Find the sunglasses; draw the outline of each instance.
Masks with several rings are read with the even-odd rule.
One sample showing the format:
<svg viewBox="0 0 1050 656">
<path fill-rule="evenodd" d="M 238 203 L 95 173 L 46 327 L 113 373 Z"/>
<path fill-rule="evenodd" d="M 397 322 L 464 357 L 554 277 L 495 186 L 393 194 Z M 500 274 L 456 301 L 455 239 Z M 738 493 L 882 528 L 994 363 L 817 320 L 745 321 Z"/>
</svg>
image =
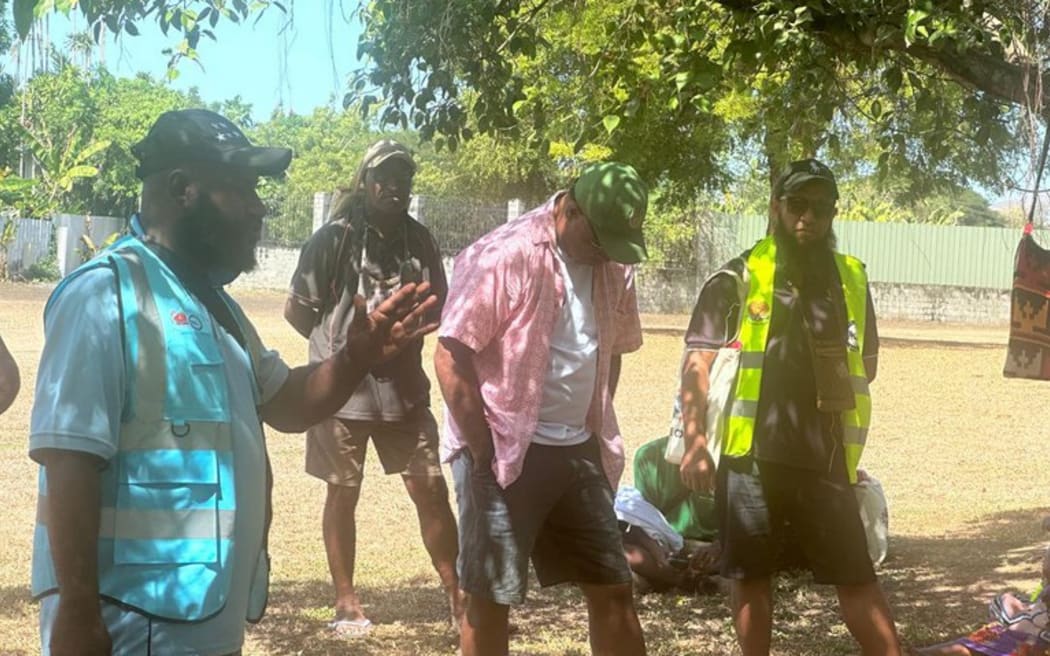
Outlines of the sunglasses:
<svg viewBox="0 0 1050 656">
<path fill-rule="evenodd" d="M 824 200 L 812 199 L 801 196 L 792 196 L 782 196 L 781 199 L 785 204 L 787 211 L 794 216 L 802 216 L 811 210 L 813 215 L 816 219 L 827 219 L 833 216 L 835 212 L 835 203 Z"/>
<path fill-rule="evenodd" d="M 403 187 L 411 186 L 415 174 L 395 170 L 391 170 L 380 167 L 370 171 L 373 181 L 379 185 L 386 186 L 393 184 Z"/>
</svg>

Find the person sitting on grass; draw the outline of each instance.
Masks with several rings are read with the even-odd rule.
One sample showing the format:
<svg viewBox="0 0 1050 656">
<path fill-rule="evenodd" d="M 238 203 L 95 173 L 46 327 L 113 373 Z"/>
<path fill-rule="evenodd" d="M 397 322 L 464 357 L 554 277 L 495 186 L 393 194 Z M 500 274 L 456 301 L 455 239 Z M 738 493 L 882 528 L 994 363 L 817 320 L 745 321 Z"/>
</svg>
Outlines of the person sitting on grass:
<svg viewBox="0 0 1050 656">
<path fill-rule="evenodd" d="M 636 590 L 639 594 L 676 590 L 688 593 L 707 591 L 715 586 L 710 576 L 717 572 L 718 550 L 717 545 L 685 540 L 668 522 L 664 515 L 635 488 L 630 486 L 621 486 L 616 495 L 615 509 L 622 535 L 624 552 L 633 575 Z"/>
<path fill-rule="evenodd" d="M 1042 561 L 1042 580 L 1039 588 L 1027 602 L 1010 593 L 1004 593 L 991 602 L 989 609 L 992 621 L 967 636 L 912 652 L 920 656 L 1050 656 L 1050 616 L 1047 611 L 1050 604 L 1050 548 L 1048 548 Z M 1043 529 L 1050 533 L 1050 516 L 1043 520 Z"/>
<path fill-rule="evenodd" d="M 644 498 L 662 514 L 673 529 L 685 539 L 709 543 L 717 540 L 718 528 L 713 495 L 707 492 L 690 490 L 682 481 L 678 465 L 665 460 L 664 455 L 669 437 L 665 436 L 646 443 L 637 449 L 633 462 L 633 477 L 634 485 Z"/>
</svg>

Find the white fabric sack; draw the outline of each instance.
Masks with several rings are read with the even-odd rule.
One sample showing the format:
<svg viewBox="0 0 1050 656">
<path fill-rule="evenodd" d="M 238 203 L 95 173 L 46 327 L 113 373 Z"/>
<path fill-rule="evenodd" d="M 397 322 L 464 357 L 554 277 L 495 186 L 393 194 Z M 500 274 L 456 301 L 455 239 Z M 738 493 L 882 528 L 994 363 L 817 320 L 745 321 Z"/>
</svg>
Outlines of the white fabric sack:
<svg viewBox="0 0 1050 656">
<path fill-rule="evenodd" d="M 643 497 L 636 488 L 624 485 L 618 489 L 614 502 L 614 508 L 617 518 L 641 529 L 670 554 L 679 552 L 684 546 L 684 539 L 667 521 L 660 511 Z"/>
<path fill-rule="evenodd" d="M 709 388 L 707 398 L 706 427 L 707 449 L 717 468 L 729 414 L 729 406 L 735 386 L 740 357 L 740 349 L 728 345 L 737 341 L 739 334 L 740 324 L 739 319 L 733 335 L 726 335 L 725 346 L 718 351 L 709 373 Z M 667 461 L 673 464 L 680 464 L 684 453 L 684 429 L 680 388 L 675 398 L 668 440 L 664 456 Z M 737 281 L 739 309 L 741 317 L 748 289 L 747 282 L 733 271 L 721 270 L 711 275 L 704 283 L 700 293 L 717 275 L 729 275 Z M 688 351 L 683 357 L 679 370 L 681 373 Z"/>
<path fill-rule="evenodd" d="M 864 473 L 863 476 L 858 476 L 858 482 L 854 488 L 867 541 L 868 552 L 873 565 L 878 565 L 885 561 L 888 554 L 888 506 L 883 489 L 880 482 L 869 474 Z"/>
</svg>

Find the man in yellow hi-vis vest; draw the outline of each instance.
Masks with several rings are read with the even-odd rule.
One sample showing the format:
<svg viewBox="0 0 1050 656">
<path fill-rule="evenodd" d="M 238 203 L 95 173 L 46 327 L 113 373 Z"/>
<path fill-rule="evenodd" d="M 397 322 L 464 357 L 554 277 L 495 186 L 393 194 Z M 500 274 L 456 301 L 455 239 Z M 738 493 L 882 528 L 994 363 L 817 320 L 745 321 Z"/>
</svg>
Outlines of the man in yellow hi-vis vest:
<svg viewBox="0 0 1050 656">
<path fill-rule="evenodd" d="M 731 601 L 738 641 L 745 656 L 770 653 L 772 621 L 771 579 L 787 529 L 799 547 L 816 582 L 835 585 L 844 621 L 866 656 L 901 654 L 890 609 L 875 577 L 852 487 L 870 422 L 871 402 L 868 385 L 876 373 L 878 338 L 865 269 L 859 260 L 836 252 L 832 227 L 838 193 L 834 175 L 823 163 L 808 159 L 791 163 L 773 186 L 771 234 L 710 278 L 701 291 L 686 338 L 687 356 L 681 376 L 686 447 L 680 471 L 684 483 L 693 489 L 715 491 L 722 551 L 721 574 L 732 581 Z M 739 370 L 725 420 L 717 477 L 708 448 L 705 421 L 710 368 L 719 349 L 729 344 L 740 349 Z"/>
</svg>

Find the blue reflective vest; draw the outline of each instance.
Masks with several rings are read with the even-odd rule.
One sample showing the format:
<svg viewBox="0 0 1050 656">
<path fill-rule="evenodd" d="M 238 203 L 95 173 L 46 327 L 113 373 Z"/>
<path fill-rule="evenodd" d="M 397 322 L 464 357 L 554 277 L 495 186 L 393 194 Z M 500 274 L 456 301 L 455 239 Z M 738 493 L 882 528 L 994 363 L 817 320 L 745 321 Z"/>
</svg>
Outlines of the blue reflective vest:
<svg viewBox="0 0 1050 656">
<path fill-rule="evenodd" d="M 101 520 L 97 548 L 100 595 L 150 616 L 173 621 L 200 621 L 219 613 L 226 604 L 231 579 L 236 505 L 229 394 L 222 351 L 209 312 L 185 288 L 165 264 L 138 237 L 125 237 L 104 253 L 74 271 L 54 291 L 46 309 L 72 279 L 93 267 L 112 267 L 118 284 L 127 386 L 117 453 L 101 473 Z M 268 575 L 268 557 L 260 552 L 248 620 L 259 620 L 264 609 Z M 48 559 L 34 558 L 32 589 L 36 597 L 57 590 L 53 564 Z M 47 540 L 46 480 L 41 470 L 35 542 Z M 250 339 L 249 350 L 253 369 L 259 361 L 261 345 Z M 223 297 L 243 327 L 248 324 L 236 303 Z"/>
</svg>

